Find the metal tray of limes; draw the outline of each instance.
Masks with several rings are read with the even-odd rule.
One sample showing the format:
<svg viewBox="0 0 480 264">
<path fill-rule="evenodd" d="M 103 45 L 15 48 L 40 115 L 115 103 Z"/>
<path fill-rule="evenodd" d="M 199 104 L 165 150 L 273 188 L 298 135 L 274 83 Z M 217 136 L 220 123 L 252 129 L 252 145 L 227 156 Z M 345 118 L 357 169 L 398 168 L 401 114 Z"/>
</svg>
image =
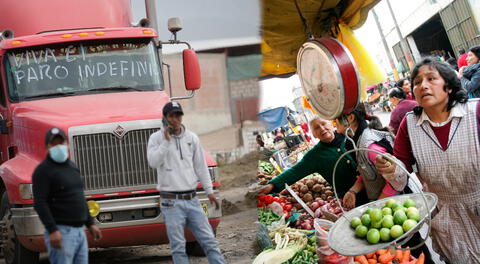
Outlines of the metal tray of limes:
<svg viewBox="0 0 480 264">
<path fill-rule="evenodd" d="M 436 195 L 432 193 L 424 192 L 423 194 L 419 193 L 399 195 L 372 202 L 355 208 L 350 211 L 346 212 L 344 216 L 340 217 L 329 231 L 328 242 L 331 249 L 344 256 L 357 256 L 373 252 L 377 250 L 390 247 L 399 242 L 412 235 L 420 229 L 436 206 L 438 199 Z M 355 231 L 351 225 L 351 220 L 355 217 L 361 217 L 368 208 L 375 208 L 382 209 L 386 204 L 389 199 L 394 199 L 403 205 L 405 201 L 409 199 L 413 200 L 417 209 L 418 209 L 420 218 L 417 224 L 409 230 L 399 237 L 388 242 L 381 242 L 373 244 L 368 242 L 366 238 L 361 238 L 357 237 Z M 425 200 L 428 205 L 426 208 Z"/>
</svg>

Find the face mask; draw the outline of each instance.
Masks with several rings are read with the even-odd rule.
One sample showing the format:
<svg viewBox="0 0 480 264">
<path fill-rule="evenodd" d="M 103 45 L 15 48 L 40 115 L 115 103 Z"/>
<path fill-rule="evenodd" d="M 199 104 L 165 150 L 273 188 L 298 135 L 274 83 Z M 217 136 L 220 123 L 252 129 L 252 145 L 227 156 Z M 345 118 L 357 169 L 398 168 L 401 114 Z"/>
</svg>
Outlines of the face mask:
<svg viewBox="0 0 480 264">
<path fill-rule="evenodd" d="M 50 156 L 54 161 L 58 163 L 62 163 L 66 161 L 68 158 L 68 147 L 65 145 L 57 145 L 55 146 L 50 148 L 49 151 Z"/>
</svg>

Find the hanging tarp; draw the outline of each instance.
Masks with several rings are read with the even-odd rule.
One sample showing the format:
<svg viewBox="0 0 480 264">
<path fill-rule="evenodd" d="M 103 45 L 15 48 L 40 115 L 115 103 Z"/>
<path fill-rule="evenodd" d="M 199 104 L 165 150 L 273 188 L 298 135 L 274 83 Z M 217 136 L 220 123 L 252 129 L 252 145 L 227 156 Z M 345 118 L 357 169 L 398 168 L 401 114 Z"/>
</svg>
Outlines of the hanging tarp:
<svg viewBox="0 0 480 264">
<path fill-rule="evenodd" d="M 270 132 L 280 127 L 282 127 L 288 124 L 288 120 L 287 117 L 289 113 L 289 111 L 287 107 L 277 107 L 279 108 L 270 109 L 259 113 L 256 115 L 260 118 L 259 119 L 264 125 L 267 131 Z"/>
<path fill-rule="evenodd" d="M 261 64 L 262 56 L 258 54 L 251 55 L 239 56 L 231 57 L 227 57 L 227 74 L 228 80 L 243 80 L 248 79 L 255 78 L 259 77 L 261 69 Z"/>
<path fill-rule="evenodd" d="M 343 24 L 351 30 L 360 27 L 365 22 L 368 12 L 380 0 L 278 0 L 274 1 L 262 0 L 262 29 L 263 39 L 261 45 L 263 58 L 262 65 L 262 76 L 291 74 L 296 71 L 296 60 L 298 51 L 302 44 L 308 40 L 308 36 L 320 37 L 327 35 L 338 37 L 340 30 L 339 24 Z M 362 58 L 352 50 L 351 53 L 358 64 L 357 58 Z M 375 66 L 369 66 L 364 72 L 373 72 L 370 68 Z M 361 76 L 364 79 L 369 78 Z"/>
</svg>

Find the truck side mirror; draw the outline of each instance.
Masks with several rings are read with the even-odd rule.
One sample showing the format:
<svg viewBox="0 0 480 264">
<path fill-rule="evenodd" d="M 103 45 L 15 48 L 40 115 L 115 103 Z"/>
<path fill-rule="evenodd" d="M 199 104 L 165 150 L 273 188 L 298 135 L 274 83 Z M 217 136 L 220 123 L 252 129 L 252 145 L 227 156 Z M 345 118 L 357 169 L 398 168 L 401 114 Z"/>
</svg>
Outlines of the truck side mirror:
<svg viewBox="0 0 480 264">
<path fill-rule="evenodd" d="M 193 49 L 184 49 L 183 52 L 183 63 L 184 77 L 186 90 L 192 91 L 200 89 L 201 85 L 201 75 L 199 63 L 196 53 Z"/>
</svg>

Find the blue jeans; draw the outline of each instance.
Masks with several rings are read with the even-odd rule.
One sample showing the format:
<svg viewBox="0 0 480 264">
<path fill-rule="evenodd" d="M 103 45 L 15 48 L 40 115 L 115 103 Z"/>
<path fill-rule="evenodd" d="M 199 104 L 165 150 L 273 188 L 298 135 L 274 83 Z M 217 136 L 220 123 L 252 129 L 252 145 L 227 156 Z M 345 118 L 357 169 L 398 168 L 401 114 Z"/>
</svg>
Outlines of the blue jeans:
<svg viewBox="0 0 480 264">
<path fill-rule="evenodd" d="M 186 253 L 186 241 L 184 231 L 186 226 L 193 234 L 205 253 L 210 264 L 222 264 L 226 263 L 219 249 L 218 243 L 211 227 L 197 197 L 190 200 L 170 199 L 161 199 L 161 210 L 164 216 L 167 230 L 167 234 L 170 242 L 173 260 L 175 264 L 185 264 L 189 263 L 187 254 Z"/>
<path fill-rule="evenodd" d="M 58 230 L 61 232 L 62 238 L 62 246 L 60 249 L 52 248 L 50 242 L 49 235 L 48 231 L 45 232 L 44 237 L 45 243 L 47 247 L 49 255 L 49 260 L 51 264 L 88 264 L 88 245 L 83 227 L 75 227 L 64 225 L 57 225 Z"/>
</svg>

